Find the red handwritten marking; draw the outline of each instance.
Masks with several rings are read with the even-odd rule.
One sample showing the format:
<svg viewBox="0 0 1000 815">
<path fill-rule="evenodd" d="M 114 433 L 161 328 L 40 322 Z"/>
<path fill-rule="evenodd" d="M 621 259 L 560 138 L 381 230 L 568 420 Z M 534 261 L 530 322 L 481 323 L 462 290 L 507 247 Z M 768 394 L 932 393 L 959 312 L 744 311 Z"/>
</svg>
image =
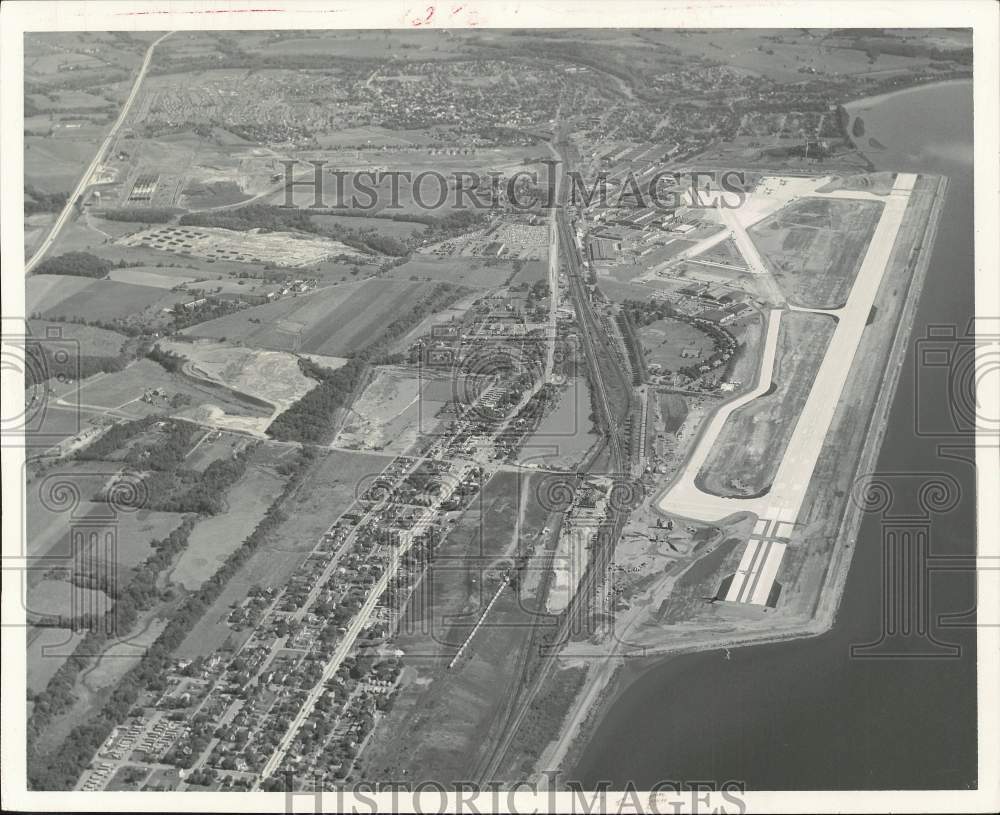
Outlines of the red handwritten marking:
<svg viewBox="0 0 1000 815">
<path fill-rule="evenodd" d="M 452 13 L 451 11 L 452 16 L 455 16 L 465 7 L 460 5 L 452 9 Z"/>
<path fill-rule="evenodd" d="M 410 21 L 410 23 L 414 28 L 428 24 L 432 19 L 435 13 L 435 6 L 428 6 L 426 10 L 427 12 L 426 16 L 422 19 L 415 19 Z"/>
</svg>

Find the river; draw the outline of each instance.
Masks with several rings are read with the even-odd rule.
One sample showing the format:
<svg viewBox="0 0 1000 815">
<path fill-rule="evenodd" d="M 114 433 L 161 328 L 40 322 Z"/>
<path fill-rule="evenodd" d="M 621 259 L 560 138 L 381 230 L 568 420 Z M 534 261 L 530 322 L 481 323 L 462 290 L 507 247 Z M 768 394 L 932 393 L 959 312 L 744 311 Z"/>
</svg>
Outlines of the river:
<svg viewBox="0 0 1000 815">
<path fill-rule="evenodd" d="M 661 780 L 737 780 L 756 790 L 839 789 L 950 789 L 975 787 L 977 779 L 975 629 L 938 629 L 938 639 L 962 646 L 955 658 L 851 659 L 851 645 L 875 641 L 881 630 L 881 530 L 878 517 L 869 514 L 863 521 L 837 621 L 830 633 L 814 639 L 736 649 L 729 655 L 716 651 L 636 662 L 625 669 L 616 698 L 612 701 L 570 775 L 590 787 L 605 779 L 619 789 L 629 780 L 642 790 Z M 975 551 L 975 472 L 967 463 L 938 456 L 938 444 L 971 444 L 969 436 L 944 436 L 953 425 L 946 386 L 914 368 L 916 342 L 930 324 L 953 324 L 961 335 L 974 311 L 972 136 L 972 82 L 960 82 L 920 87 L 848 105 L 848 111 L 865 119 L 864 147 L 872 137 L 885 149 L 868 152 L 878 169 L 920 171 L 949 176 L 948 195 L 878 465 L 879 472 L 947 473 L 959 482 L 961 497 L 952 511 L 932 516 L 929 545 L 933 554 L 969 554 Z M 962 612 L 975 606 L 974 581 L 969 573 L 932 577 L 932 613 Z M 916 489 L 897 496 L 892 512 L 916 511 Z M 915 406 L 920 401 L 919 433 Z"/>
</svg>

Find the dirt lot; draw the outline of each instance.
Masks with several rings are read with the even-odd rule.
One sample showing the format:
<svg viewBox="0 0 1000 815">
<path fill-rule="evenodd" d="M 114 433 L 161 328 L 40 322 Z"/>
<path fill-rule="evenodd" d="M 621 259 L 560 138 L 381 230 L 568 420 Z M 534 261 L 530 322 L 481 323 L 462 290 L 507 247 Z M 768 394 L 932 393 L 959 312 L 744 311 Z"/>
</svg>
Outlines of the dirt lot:
<svg viewBox="0 0 1000 815">
<path fill-rule="evenodd" d="M 427 376 L 403 368 L 383 367 L 377 370 L 370 383 L 354 405 L 335 444 L 339 446 L 362 450 L 382 450 L 402 454 L 414 444 L 420 432 L 431 431 L 437 424 L 436 416 L 447 400 L 436 398 L 440 387 L 433 387 Z"/>
<path fill-rule="evenodd" d="M 701 487 L 715 494 L 729 496 L 753 496 L 763 493 L 769 487 L 783 457 L 799 413 L 807 398 L 813 381 L 835 327 L 835 321 L 828 316 L 796 312 L 783 314 L 779 335 L 773 389 L 734 412 L 728 419 L 698 477 Z"/>
<path fill-rule="evenodd" d="M 805 198 L 793 202 L 765 220 L 747 230 L 784 291 L 795 305 L 820 308 L 840 307 L 846 300 L 884 206 L 878 201 Z"/>
<path fill-rule="evenodd" d="M 316 386 L 316 382 L 303 373 L 295 355 L 273 351 L 262 351 L 205 340 L 198 340 L 192 343 L 163 340 L 160 345 L 164 350 L 184 356 L 192 362 L 189 374 L 221 384 L 236 391 L 270 402 L 282 411 Z"/>
</svg>

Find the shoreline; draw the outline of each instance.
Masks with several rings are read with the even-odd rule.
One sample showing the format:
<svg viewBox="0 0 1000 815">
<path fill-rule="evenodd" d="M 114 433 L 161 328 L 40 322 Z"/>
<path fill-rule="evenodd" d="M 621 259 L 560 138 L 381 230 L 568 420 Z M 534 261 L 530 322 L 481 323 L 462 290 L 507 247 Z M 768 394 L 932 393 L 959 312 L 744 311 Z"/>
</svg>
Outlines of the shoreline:
<svg viewBox="0 0 1000 815">
<path fill-rule="evenodd" d="M 966 77 L 957 77 L 946 79 L 938 79 L 927 82 L 913 84 L 873 96 L 862 97 L 841 103 L 852 116 L 857 116 L 859 112 L 864 112 L 875 105 L 897 96 L 903 95 L 933 87 L 964 83 L 972 83 L 974 77 L 970 76 Z"/>
<path fill-rule="evenodd" d="M 812 615 L 808 620 L 792 624 L 782 631 L 707 640 L 694 640 L 683 645 L 648 650 L 643 658 L 659 658 L 658 665 L 684 654 L 773 644 L 820 636 L 831 630 L 836 622 L 853 558 L 853 546 L 864 516 L 864 509 L 848 497 L 845 503 L 836 545 L 831 555 Z M 920 243 L 920 255 L 907 285 L 907 291 L 882 372 L 883 386 L 869 416 L 861 455 L 854 471 L 855 480 L 875 467 L 880 454 L 919 307 L 948 190 L 948 177 L 940 176 Z M 628 657 L 612 655 L 588 676 L 558 734 L 543 750 L 536 772 L 557 770 L 565 776 L 568 764 L 574 764 L 592 733 L 612 704 L 645 670 L 632 677 L 623 676 L 623 669 L 628 667 Z"/>
</svg>

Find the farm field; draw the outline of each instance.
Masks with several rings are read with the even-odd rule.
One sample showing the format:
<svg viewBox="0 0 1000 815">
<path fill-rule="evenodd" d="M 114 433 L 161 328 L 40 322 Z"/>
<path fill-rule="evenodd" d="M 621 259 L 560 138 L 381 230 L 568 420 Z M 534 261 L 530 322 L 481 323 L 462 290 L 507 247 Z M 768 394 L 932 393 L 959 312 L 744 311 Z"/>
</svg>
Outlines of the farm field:
<svg viewBox="0 0 1000 815">
<path fill-rule="evenodd" d="M 89 279 L 83 288 L 76 283 L 68 284 L 75 292 L 44 309 L 30 308 L 30 313 L 40 312 L 41 317 L 81 318 L 88 321 L 110 322 L 118 320 L 130 325 L 149 325 L 166 320 L 162 310 L 173 306 L 177 300 L 177 295 L 165 291 L 161 288 L 104 280 Z"/>
<path fill-rule="evenodd" d="M 73 585 L 69 580 L 45 577 L 29 587 L 25 604 L 25 612 L 28 620 L 40 617 L 59 616 L 71 617 L 74 613 L 88 613 L 103 614 L 112 606 L 108 596 L 102 591 Z"/>
<path fill-rule="evenodd" d="M 591 415 L 592 408 L 589 384 L 585 377 L 572 377 L 561 391 L 555 408 L 544 416 L 535 432 L 528 438 L 518 456 L 519 463 L 534 463 L 553 468 L 571 469 L 580 464 L 588 451 L 600 438 L 594 431 Z"/>
<path fill-rule="evenodd" d="M 403 368 L 380 367 L 348 415 L 343 428 L 334 443 L 338 446 L 362 450 L 382 450 L 402 454 L 417 441 L 419 434 L 429 432 L 437 423 L 436 415 L 445 404 L 446 399 L 436 399 L 434 391 L 439 391 L 426 376 Z"/>
<path fill-rule="evenodd" d="M 178 584 L 188 591 L 197 590 L 203 582 L 212 576 L 231 553 L 236 550 L 251 533 L 285 483 L 285 479 L 269 469 L 253 464 L 226 494 L 227 511 L 211 517 L 200 520 L 192 531 L 186 548 L 166 577 L 167 582 Z"/>
<path fill-rule="evenodd" d="M 750 497 L 766 493 L 784 456 L 799 414 L 808 396 L 814 379 L 836 325 L 835 320 L 829 316 L 797 312 L 783 314 L 780 328 L 773 386 L 771 390 L 733 412 L 727 420 L 698 476 L 699 487 L 707 491 L 721 496 Z"/>
<path fill-rule="evenodd" d="M 377 339 L 387 324 L 398 317 L 434 284 L 384 279 L 371 279 L 327 288 L 248 309 L 194 326 L 184 332 L 192 336 L 238 341 L 246 345 L 275 350 L 315 353 L 339 357 L 364 347 Z"/>
<path fill-rule="evenodd" d="M 65 558 L 64 567 L 72 567 L 71 535 L 75 525 L 98 521 L 109 516 L 107 504 L 88 500 L 95 494 L 81 484 L 82 499 L 75 512 L 54 512 L 38 502 L 29 489 L 28 499 L 30 555 L 34 557 Z M 108 520 L 107 526 L 116 531 L 115 561 L 117 565 L 119 582 L 127 580 L 127 572 L 151 554 L 150 542 L 167 536 L 182 523 L 183 517 L 180 513 L 140 510 L 136 511 L 119 511 L 116 518 Z M 78 480 L 100 488 L 116 469 L 116 464 L 105 462 L 93 462 L 103 468 L 104 474 L 92 478 L 72 479 L 74 485 Z M 32 589 L 29 599 L 36 601 L 33 584 L 41 580 L 41 573 L 32 572 L 28 579 Z M 59 613 L 59 608 L 46 613 Z"/>
<path fill-rule="evenodd" d="M 846 301 L 884 206 L 879 201 L 818 198 L 803 198 L 795 201 L 747 230 L 784 292 L 794 304 L 813 308 L 837 308 Z"/>
<path fill-rule="evenodd" d="M 63 131 L 64 137 L 60 137 L 60 130 L 56 129 L 52 135 L 25 135 L 24 170 L 25 183 L 45 192 L 70 192 L 79 180 L 83 168 L 89 164 L 110 122 L 105 127 L 85 124 L 71 131 Z"/>
<path fill-rule="evenodd" d="M 74 343 L 81 356 L 117 356 L 128 338 L 124 335 L 117 332 L 91 326 L 72 323 L 52 322 L 41 320 L 28 320 L 29 333 L 36 338 L 58 338 L 57 342 L 69 341 Z"/>
<path fill-rule="evenodd" d="M 683 321 L 671 318 L 664 318 L 637 329 L 647 366 L 659 366 L 661 372 L 672 372 L 684 367 L 698 364 L 711 355 L 713 348 L 713 340 L 709 335 L 695 326 Z"/>
<path fill-rule="evenodd" d="M 89 278 L 59 275 L 38 274 L 29 276 L 25 279 L 26 289 L 26 314 L 41 314 L 54 308 L 75 294 L 85 290 L 96 281 Z"/>
<path fill-rule="evenodd" d="M 200 278 L 196 276 L 183 274 L 184 270 L 153 267 L 138 267 L 134 268 L 117 268 L 109 271 L 108 276 L 113 281 L 154 288 L 171 289 L 176 286 L 191 283 Z"/>
<path fill-rule="evenodd" d="M 217 649 L 232 635 L 234 640 L 250 632 L 234 633 L 226 622 L 232 602 L 244 600 L 251 586 L 282 586 L 322 535 L 353 502 L 360 483 L 382 471 L 390 459 L 384 456 L 342 451 L 332 451 L 320 455 L 299 487 L 296 495 L 284 506 L 285 520 L 229 581 L 218 598 L 188 635 L 176 652 L 179 657 L 205 655 Z"/>
</svg>

